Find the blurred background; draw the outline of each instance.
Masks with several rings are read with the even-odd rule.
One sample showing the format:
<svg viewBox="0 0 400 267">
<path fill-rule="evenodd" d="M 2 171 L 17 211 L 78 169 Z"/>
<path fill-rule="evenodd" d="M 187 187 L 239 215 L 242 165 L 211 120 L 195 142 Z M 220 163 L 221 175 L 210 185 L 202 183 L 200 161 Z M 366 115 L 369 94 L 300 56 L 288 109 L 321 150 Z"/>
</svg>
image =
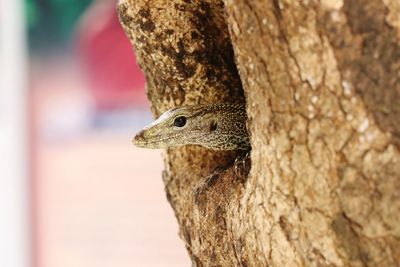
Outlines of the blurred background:
<svg viewBox="0 0 400 267">
<path fill-rule="evenodd" d="M 152 120 L 145 94 L 145 79 L 137 65 L 131 45 L 121 29 L 116 12 L 116 0 L 0 0 L 0 226 L 0 267 L 70 267 L 175 266 L 190 266 L 183 243 L 178 236 L 178 228 L 173 212 L 166 199 L 161 177 L 162 165 L 161 151 L 133 148 L 131 140 L 136 131 Z"/>
</svg>

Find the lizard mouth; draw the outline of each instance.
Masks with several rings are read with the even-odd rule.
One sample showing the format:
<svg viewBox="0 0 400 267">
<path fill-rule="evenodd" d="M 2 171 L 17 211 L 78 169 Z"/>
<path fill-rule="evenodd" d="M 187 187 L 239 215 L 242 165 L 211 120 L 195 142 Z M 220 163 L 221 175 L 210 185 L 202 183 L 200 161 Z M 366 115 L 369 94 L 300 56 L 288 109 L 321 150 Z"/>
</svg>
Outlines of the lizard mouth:
<svg viewBox="0 0 400 267">
<path fill-rule="evenodd" d="M 159 138 L 152 138 L 147 137 L 147 140 L 144 136 L 144 132 L 143 130 L 136 134 L 136 135 L 132 141 L 135 146 L 145 148 L 151 148 L 160 149 L 169 147 L 174 146 L 180 146 L 185 144 L 183 143 L 178 142 L 183 140 L 180 135 L 172 135 L 167 137 Z M 175 142 L 170 142 L 171 140 L 175 140 Z"/>
</svg>

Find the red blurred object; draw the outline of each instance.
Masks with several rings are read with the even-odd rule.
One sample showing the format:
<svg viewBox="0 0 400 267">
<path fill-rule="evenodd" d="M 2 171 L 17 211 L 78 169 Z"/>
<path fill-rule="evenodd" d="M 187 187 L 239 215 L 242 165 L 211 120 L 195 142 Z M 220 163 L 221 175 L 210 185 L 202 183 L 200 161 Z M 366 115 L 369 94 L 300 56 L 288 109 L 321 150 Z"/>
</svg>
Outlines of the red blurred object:
<svg viewBox="0 0 400 267">
<path fill-rule="evenodd" d="M 94 97 L 97 109 L 104 110 L 123 108 L 147 104 L 144 92 L 145 83 L 145 79 L 143 74 L 136 63 L 136 59 L 132 47 L 119 22 L 114 1 L 96 1 L 88 10 L 81 21 L 78 32 L 77 39 L 77 48 L 90 88 Z"/>
</svg>

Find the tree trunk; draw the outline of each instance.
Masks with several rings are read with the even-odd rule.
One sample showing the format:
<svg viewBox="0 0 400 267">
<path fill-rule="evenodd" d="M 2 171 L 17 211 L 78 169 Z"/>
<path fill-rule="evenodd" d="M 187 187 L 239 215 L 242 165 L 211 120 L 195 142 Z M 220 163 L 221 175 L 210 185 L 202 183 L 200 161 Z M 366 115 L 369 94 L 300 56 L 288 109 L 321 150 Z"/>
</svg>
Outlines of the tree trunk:
<svg viewBox="0 0 400 267">
<path fill-rule="evenodd" d="M 188 1 L 176 0 L 120 0 L 119 11 L 122 25 L 135 46 L 140 65 L 146 74 L 149 98 L 156 116 L 170 107 L 203 103 L 247 101 L 248 127 L 251 138 L 251 169 L 248 173 L 249 161 L 237 172 L 233 168 L 236 152 L 217 152 L 194 146 L 166 150 L 163 176 L 168 199 L 178 219 L 181 237 L 195 266 L 400 266 L 400 2 L 396 0 L 325 0 L 317 1 L 279 0 L 207 0 Z"/>
</svg>

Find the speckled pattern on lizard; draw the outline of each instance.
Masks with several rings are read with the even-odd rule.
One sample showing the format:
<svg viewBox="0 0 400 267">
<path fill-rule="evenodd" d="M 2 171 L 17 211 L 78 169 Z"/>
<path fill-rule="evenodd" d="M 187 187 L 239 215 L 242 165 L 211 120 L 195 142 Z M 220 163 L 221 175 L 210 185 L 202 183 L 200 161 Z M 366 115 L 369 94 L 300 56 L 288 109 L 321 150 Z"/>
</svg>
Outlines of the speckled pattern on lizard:
<svg viewBox="0 0 400 267">
<path fill-rule="evenodd" d="M 199 145 L 215 150 L 250 150 L 250 145 L 249 136 L 246 127 L 246 122 L 247 118 L 245 104 L 218 103 L 220 104 L 189 106 L 174 108 L 167 111 L 151 124 L 137 133 L 133 140 L 133 144 L 139 147 L 148 148 L 166 148 L 190 144 Z"/>
</svg>

